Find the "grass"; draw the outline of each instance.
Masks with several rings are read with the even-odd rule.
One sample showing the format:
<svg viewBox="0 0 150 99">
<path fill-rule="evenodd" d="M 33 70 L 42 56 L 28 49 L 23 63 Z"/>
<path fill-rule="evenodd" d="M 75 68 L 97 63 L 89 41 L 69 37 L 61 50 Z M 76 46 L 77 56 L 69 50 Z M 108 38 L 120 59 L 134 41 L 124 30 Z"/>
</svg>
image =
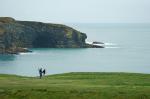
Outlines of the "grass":
<svg viewBox="0 0 150 99">
<path fill-rule="evenodd" d="M 1 74 L 0 77 L 0 99 L 150 99 L 150 74 L 146 74 L 126 73 L 101 73 L 95 72 L 91 73 L 85 72 L 87 73 L 78 72 L 80 73 L 68 73 L 52 75 L 43 77 L 44 78 L 40 79 L 37 77 L 25 77 L 13 75 L 7 75 Z"/>
</svg>

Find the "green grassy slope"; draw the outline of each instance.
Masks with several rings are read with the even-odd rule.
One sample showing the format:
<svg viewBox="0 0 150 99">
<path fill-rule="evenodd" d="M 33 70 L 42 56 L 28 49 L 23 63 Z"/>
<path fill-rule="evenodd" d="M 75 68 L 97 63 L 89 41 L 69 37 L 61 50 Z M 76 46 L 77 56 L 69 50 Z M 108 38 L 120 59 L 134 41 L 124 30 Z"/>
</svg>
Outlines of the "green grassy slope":
<svg viewBox="0 0 150 99">
<path fill-rule="evenodd" d="M 46 76 L 41 79 L 37 77 L 24 77 L 12 75 L 0 75 L 0 99 L 150 99 L 150 74 L 145 74 L 125 73 L 64 73 L 66 74 L 61 74 Z"/>
</svg>

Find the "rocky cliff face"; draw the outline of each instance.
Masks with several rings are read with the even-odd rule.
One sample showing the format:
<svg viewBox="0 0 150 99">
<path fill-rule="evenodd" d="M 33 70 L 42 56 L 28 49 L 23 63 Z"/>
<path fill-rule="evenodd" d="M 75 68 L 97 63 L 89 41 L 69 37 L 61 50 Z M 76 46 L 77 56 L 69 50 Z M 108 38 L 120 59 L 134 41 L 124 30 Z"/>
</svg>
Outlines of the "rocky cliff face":
<svg viewBox="0 0 150 99">
<path fill-rule="evenodd" d="M 54 24 L 38 22 L 24 21 L 16 21 L 15 19 L 8 17 L 0 17 L 0 53 L 16 53 L 22 51 L 27 51 L 23 48 L 81 48 L 92 47 L 92 46 L 85 43 L 85 39 L 87 38 L 86 34 L 80 32 L 70 27 L 64 25 L 58 24 Z"/>
</svg>

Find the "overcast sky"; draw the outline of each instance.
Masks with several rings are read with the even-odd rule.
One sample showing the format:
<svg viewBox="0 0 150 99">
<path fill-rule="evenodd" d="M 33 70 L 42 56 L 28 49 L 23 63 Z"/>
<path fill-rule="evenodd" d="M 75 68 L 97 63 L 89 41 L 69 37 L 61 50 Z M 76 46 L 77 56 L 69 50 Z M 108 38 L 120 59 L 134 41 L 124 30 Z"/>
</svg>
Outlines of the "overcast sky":
<svg viewBox="0 0 150 99">
<path fill-rule="evenodd" d="M 0 16 L 7 16 L 12 17 L 18 20 L 30 20 L 47 22 L 64 23 L 119 23 L 144 23 L 146 22 L 150 23 L 150 0 L 0 0 Z"/>
</svg>

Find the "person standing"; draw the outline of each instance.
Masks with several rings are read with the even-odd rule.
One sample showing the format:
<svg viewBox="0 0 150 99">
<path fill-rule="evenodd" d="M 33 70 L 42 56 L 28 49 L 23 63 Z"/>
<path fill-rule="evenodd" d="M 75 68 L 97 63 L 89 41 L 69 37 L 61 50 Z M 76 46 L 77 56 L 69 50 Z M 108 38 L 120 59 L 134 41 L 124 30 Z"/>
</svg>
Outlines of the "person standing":
<svg viewBox="0 0 150 99">
<path fill-rule="evenodd" d="M 40 68 L 39 70 L 40 80 L 42 77 L 42 68 Z"/>
<path fill-rule="evenodd" d="M 47 74 L 46 73 L 46 69 L 43 70 L 43 75 Z"/>
</svg>

